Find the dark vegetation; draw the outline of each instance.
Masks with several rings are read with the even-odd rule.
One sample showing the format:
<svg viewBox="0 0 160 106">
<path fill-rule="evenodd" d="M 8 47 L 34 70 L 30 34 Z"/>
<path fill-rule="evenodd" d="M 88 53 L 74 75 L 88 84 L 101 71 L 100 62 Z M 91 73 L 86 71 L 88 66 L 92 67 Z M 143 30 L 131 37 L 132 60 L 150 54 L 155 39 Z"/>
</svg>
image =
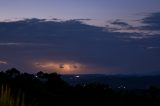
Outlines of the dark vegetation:
<svg viewBox="0 0 160 106">
<path fill-rule="evenodd" d="M 53 73 L 47 74 L 49 73 L 38 72 L 37 74 L 19 73 L 21 72 L 14 68 L 11 69 L 4 72 L 0 72 L 0 85 L 3 86 L 9 86 L 11 90 L 11 92 L 13 96 L 20 92 L 23 92 L 25 97 L 25 103 L 28 104 L 35 104 L 38 106 L 116 106 L 120 105 L 125 106 L 159 106 L 160 104 L 160 89 L 157 87 L 152 86 L 148 89 L 144 90 L 132 90 L 122 89 L 116 90 L 111 88 L 107 85 L 106 85 L 95 83 L 84 85 L 79 84 L 79 85 L 72 86 L 67 83 L 63 80 L 62 80 L 60 75 Z"/>
</svg>

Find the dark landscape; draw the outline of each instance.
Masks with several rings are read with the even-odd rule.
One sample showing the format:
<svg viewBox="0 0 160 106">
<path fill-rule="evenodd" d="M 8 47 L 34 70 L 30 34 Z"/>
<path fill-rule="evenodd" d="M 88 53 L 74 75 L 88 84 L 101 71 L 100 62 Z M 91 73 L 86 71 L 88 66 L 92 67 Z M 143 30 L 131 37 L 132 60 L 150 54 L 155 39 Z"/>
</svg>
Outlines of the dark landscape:
<svg viewBox="0 0 160 106">
<path fill-rule="evenodd" d="M 75 79 L 73 75 L 67 76 L 62 76 L 58 74 L 54 73 L 46 74 L 48 73 L 39 72 L 35 74 L 21 73 L 17 69 L 13 68 L 4 72 L 0 72 L 0 76 L 1 94 L 3 93 L 2 89 L 7 90 L 9 87 L 11 95 L 10 93 L 10 95 L 14 97 L 16 102 L 16 98 L 20 100 L 24 98 L 24 102 L 25 106 L 61 106 L 81 106 L 85 105 L 90 106 L 90 105 L 95 106 L 114 106 L 118 105 L 129 106 L 127 105 L 133 106 L 137 105 L 154 106 L 159 106 L 160 104 L 160 92 L 159 83 L 160 77 L 158 76 L 137 77 L 117 76 L 90 75 L 82 75 L 83 78 L 81 80 L 77 80 L 78 76 L 77 75 Z M 69 80 L 70 84 L 66 82 L 67 78 L 74 78 Z M 118 85 L 118 86 L 121 86 L 117 88 L 113 88 Z M 148 85 L 147 89 L 144 85 Z M 1 104 L 2 102 L 2 98 L 0 98 Z M 23 93 L 24 97 L 22 98 L 21 94 L 22 95 Z M 110 86 L 111 83 L 114 87 Z M 128 90 L 127 86 L 130 87 Z M 154 85 L 149 85 L 152 83 Z M 120 85 L 122 84 L 127 84 L 125 85 Z M 110 84 L 107 84 L 107 82 L 110 83 Z M 76 82 L 77 84 L 74 83 Z M 137 82 L 137 87 L 136 85 Z M 20 106 L 22 105 L 17 105 Z"/>
</svg>

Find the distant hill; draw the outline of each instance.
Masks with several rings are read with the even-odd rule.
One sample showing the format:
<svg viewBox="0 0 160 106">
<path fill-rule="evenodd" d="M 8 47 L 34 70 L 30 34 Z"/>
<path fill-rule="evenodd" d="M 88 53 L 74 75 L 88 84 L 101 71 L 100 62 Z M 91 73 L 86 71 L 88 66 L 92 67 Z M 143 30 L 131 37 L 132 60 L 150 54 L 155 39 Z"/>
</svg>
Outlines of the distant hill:
<svg viewBox="0 0 160 106">
<path fill-rule="evenodd" d="M 93 74 L 94 75 L 90 74 L 85 74 L 87 75 L 62 75 L 62 78 L 67 82 L 72 85 L 83 84 L 81 85 L 85 86 L 85 84 L 91 83 L 95 83 L 108 84 L 110 86 L 115 89 L 146 89 L 150 87 L 151 86 L 155 86 L 159 87 L 160 85 L 160 75 L 152 76 L 135 76 L 119 75 L 109 75 Z"/>
</svg>

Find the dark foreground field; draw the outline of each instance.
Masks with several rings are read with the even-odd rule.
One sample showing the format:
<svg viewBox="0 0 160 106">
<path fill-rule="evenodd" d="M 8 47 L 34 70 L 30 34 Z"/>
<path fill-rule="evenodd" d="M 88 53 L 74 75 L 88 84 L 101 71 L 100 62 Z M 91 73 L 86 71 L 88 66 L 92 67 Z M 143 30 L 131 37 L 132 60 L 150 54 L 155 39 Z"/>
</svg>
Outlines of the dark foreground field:
<svg viewBox="0 0 160 106">
<path fill-rule="evenodd" d="M 62 81 L 61 76 L 55 73 L 47 74 L 48 73 L 39 72 L 36 74 L 21 73 L 17 70 L 13 68 L 4 72 L 0 72 L 0 84 L 1 88 L 0 97 L 0 106 L 8 106 L 4 104 L 5 100 L 9 103 L 11 101 L 16 101 L 11 104 L 13 105 L 7 105 L 10 106 L 22 106 L 21 104 L 25 105 L 26 106 L 119 106 L 117 105 L 124 106 L 159 106 L 160 104 L 160 90 L 158 87 L 152 86 L 150 88 L 141 90 L 139 89 L 131 89 L 133 90 L 125 89 L 112 89 L 109 85 L 105 84 L 92 83 L 88 84 L 81 84 L 73 86 L 70 85 L 63 80 Z"/>
</svg>

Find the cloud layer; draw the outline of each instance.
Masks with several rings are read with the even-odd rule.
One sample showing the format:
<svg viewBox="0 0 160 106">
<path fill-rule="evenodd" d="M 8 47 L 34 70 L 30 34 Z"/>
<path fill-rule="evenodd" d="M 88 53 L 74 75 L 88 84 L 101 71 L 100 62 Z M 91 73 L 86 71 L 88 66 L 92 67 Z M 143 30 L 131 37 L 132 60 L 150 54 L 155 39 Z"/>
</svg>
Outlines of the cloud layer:
<svg viewBox="0 0 160 106">
<path fill-rule="evenodd" d="M 160 35 L 160 19 L 159 21 L 160 17 L 160 13 L 159 12 L 157 13 L 151 13 L 146 15 L 148 16 L 140 20 L 136 20 L 138 23 L 139 21 L 140 26 L 136 26 L 136 27 L 127 23 L 128 22 L 125 22 L 119 19 L 115 20 L 110 22 L 110 26 L 112 30 L 112 31 L 119 32 L 137 33 L 139 33 L 141 35 L 148 35 L 144 37 L 147 37 L 149 35 Z"/>
<path fill-rule="evenodd" d="M 135 32 L 132 29 L 132 32 L 122 31 L 125 30 L 130 30 L 133 26 L 119 20 L 117 20 L 110 24 L 118 25 L 120 29 L 124 29 L 120 32 L 111 30 L 110 26 L 106 28 L 93 26 L 85 24 L 79 20 L 57 21 L 52 20 L 36 19 L 26 19 L 24 20 L 9 22 L 0 22 L 0 59 L 2 58 L 9 62 L 2 68 L 6 69 L 11 67 L 15 67 L 21 70 L 32 72 L 36 72 L 41 70 L 45 70 L 49 72 L 54 71 L 61 73 L 65 73 L 66 69 L 68 73 L 93 73 L 116 74 L 153 74 L 160 73 L 159 68 L 160 70 L 160 41 L 159 43 L 160 36 L 149 36 L 146 34 L 144 38 L 144 34 Z M 159 15 L 152 14 L 141 20 L 145 25 L 134 28 L 138 30 L 153 31 L 158 30 L 158 25 L 160 24 L 158 20 Z M 0 65 L 2 65 L 4 61 L 0 61 Z"/>
</svg>

